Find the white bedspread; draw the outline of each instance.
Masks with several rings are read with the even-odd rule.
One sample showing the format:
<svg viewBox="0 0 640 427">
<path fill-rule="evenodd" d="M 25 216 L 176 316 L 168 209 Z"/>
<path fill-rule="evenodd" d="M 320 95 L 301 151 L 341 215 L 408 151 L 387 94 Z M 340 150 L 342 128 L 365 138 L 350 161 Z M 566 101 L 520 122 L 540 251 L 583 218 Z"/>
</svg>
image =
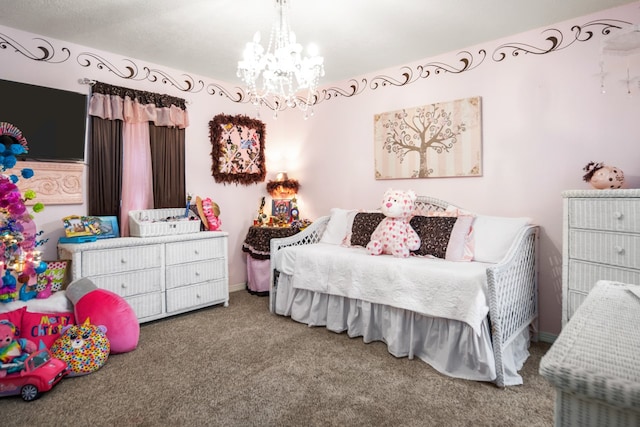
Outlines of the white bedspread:
<svg viewBox="0 0 640 427">
<path fill-rule="evenodd" d="M 469 324 L 478 335 L 481 330 L 481 324 L 489 311 L 486 293 L 486 269 L 490 264 L 475 262 L 454 262 L 437 259 L 419 257 L 399 258 L 388 255 L 370 256 L 364 248 L 339 246 L 331 244 L 319 243 L 285 248 L 277 253 L 275 260 L 277 270 L 293 276 L 293 287 L 387 305 L 413 311 L 424 315 L 458 320 Z"/>
</svg>

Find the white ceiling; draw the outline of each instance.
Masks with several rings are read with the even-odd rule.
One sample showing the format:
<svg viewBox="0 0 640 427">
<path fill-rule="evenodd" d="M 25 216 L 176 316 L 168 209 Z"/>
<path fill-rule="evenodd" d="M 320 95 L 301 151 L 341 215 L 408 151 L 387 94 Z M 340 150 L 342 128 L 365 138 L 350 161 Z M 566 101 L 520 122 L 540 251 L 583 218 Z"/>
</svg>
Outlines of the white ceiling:
<svg viewBox="0 0 640 427">
<path fill-rule="evenodd" d="M 467 47 L 526 31 L 551 25 L 572 18 L 633 2 L 627 0 L 316 0 L 291 0 L 291 25 L 301 44 L 315 43 L 324 57 L 326 74 L 320 85 L 330 83 Z M 14 28 L 173 68 L 177 70 L 239 84 L 235 69 L 245 45 L 259 29 L 262 33 L 263 41 L 267 40 L 275 15 L 274 0 L 0 0 L 0 24 Z"/>
</svg>

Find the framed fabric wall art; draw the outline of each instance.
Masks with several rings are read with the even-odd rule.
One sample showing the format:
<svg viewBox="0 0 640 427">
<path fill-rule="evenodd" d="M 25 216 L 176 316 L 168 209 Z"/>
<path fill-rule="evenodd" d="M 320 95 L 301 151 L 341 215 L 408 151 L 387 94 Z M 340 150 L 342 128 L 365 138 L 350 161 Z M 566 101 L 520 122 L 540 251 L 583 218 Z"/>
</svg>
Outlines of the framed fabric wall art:
<svg viewBox="0 0 640 427">
<path fill-rule="evenodd" d="M 212 148 L 211 154 L 212 158 L 212 175 L 216 182 L 227 183 L 233 183 L 245 185 L 264 181 L 266 174 L 265 158 L 264 154 L 265 146 L 265 124 L 261 121 L 241 115 L 232 116 L 220 114 L 214 117 L 209 123 Z"/>
<path fill-rule="evenodd" d="M 389 179 L 482 176 L 481 101 L 480 96 L 410 108 L 374 115 L 374 142 L 375 178 L 380 180 Z"/>
</svg>

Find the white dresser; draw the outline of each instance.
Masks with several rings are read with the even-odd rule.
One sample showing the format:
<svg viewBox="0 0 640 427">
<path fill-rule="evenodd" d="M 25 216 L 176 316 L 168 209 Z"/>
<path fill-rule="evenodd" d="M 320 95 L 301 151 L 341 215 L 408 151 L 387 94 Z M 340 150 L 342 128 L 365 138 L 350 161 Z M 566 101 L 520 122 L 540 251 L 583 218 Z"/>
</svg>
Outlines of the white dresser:
<svg viewBox="0 0 640 427">
<path fill-rule="evenodd" d="M 640 189 L 618 189 L 616 190 L 570 190 L 562 193 L 564 210 L 563 221 L 563 271 L 562 322 L 563 328 L 598 280 L 609 280 L 640 285 Z"/>
<path fill-rule="evenodd" d="M 221 303 L 228 307 L 229 296 L 228 279 L 228 233 L 215 231 L 203 232 L 169 236 L 113 238 L 78 244 L 58 244 L 58 255 L 60 259 L 71 260 L 71 280 L 87 277 L 100 288 L 109 290 L 125 298 L 132 307 L 141 323 L 200 308 Z"/>
</svg>

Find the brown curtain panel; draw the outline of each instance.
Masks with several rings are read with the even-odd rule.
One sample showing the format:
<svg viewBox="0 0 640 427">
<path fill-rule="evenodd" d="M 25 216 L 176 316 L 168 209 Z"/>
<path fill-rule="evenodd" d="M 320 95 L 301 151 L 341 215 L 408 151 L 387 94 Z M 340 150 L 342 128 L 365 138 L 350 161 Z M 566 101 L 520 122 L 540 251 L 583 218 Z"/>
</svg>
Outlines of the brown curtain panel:
<svg viewBox="0 0 640 427">
<path fill-rule="evenodd" d="M 89 195 L 88 214 L 99 216 L 120 216 L 122 187 L 123 157 L 123 141 L 122 134 L 124 117 L 110 114 L 120 110 L 109 108 L 109 103 L 118 101 L 108 97 L 124 98 L 128 97 L 144 105 L 152 104 L 157 108 L 178 108 L 184 111 L 183 122 L 170 121 L 175 127 L 156 126 L 153 122 L 149 122 L 150 134 L 150 144 L 153 172 L 153 190 L 156 208 L 177 207 L 185 206 L 186 201 L 185 178 L 185 130 L 179 127 L 188 126 L 185 100 L 167 95 L 135 90 L 96 82 L 92 88 L 93 93 L 90 111 L 92 128 L 88 145 L 89 187 Z"/>
<path fill-rule="evenodd" d="M 154 209 L 184 207 L 186 203 L 185 184 L 185 129 L 159 127 L 150 122 L 149 129 L 153 182 Z"/>
<path fill-rule="evenodd" d="M 123 145 L 122 140 L 122 132 L 123 122 L 119 120 L 107 120 L 91 115 L 91 128 L 90 139 L 88 143 L 88 170 L 89 192 L 88 215 L 93 216 L 119 216 L 120 207 Z"/>
</svg>

